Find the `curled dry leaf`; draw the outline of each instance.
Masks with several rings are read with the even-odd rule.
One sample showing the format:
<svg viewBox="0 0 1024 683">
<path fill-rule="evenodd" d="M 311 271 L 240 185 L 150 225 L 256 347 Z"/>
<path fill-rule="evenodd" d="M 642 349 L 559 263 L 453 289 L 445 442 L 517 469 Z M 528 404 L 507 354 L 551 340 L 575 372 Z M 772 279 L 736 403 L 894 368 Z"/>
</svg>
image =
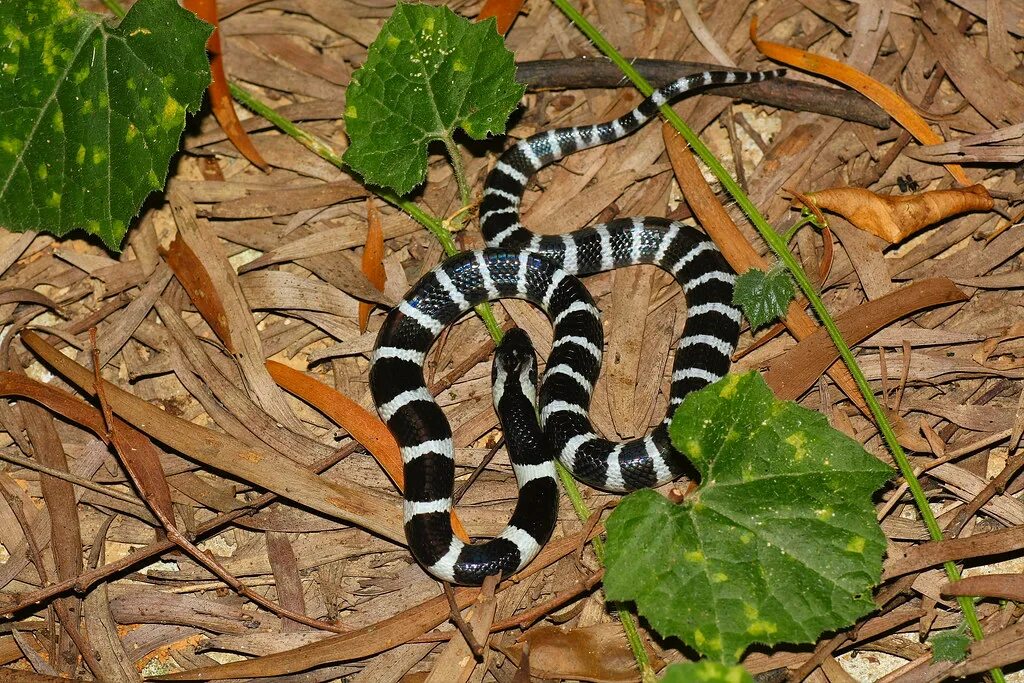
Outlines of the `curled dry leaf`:
<svg viewBox="0 0 1024 683">
<path fill-rule="evenodd" d="M 963 189 L 936 190 L 903 196 L 880 195 L 862 188 L 842 187 L 828 189 L 805 195 L 816 207 L 841 215 L 859 228 L 895 244 L 926 227 L 951 216 L 967 212 L 992 210 L 994 202 L 984 186 L 977 184 Z"/>
<path fill-rule="evenodd" d="M 1017 601 L 1024 599 L 1024 575 L 1018 574 L 992 574 L 972 576 L 958 581 L 945 584 L 941 590 L 944 595 L 959 596 L 978 596 L 991 597 Z"/>
</svg>

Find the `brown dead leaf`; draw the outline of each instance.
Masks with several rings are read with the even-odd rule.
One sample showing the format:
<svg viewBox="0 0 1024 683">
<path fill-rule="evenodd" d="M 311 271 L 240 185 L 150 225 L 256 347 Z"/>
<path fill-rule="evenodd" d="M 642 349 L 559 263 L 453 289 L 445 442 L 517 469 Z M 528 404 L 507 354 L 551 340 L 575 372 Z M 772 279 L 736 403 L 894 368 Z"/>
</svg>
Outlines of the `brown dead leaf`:
<svg viewBox="0 0 1024 683">
<path fill-rule="evenodd" d="M 860 305 L 836 317 L 836 323 L 848 343 L 853 346 L 890 323 L 918 310 L 947 303 L 966 300 L 966 295 L 947 278 L 935 278 L 914 283 L 881 298 Z M 771 363 L 763 376 L 780 400 L 794 400 L 809 388 L 838 358 L 838 351 L 825 330 L 821 328 Z"/>
<path fill-rule="evenodd" d="M 182 286 L 204 319 L 229 352 L 233 352 L 231 337 L 228 326 L 226 313 L 209 274 L 199 261 L 195 253 L 179 234 L 174 239 L 167 250 L 162 254 L 178 281 Z"/>
<path fill-rule="evenodd" d="M 501 35 L 506 34 L 525 4 L 525 0 L 487 0 L 478 15 L 478 20 L 482 21 L 492 17 L 496 17 L 496 26 L 497 32 Z"/>
<path fill-rule="evenodd" d="M 637 412 L 635 394 L 640 373 L 640 362 L 643 334 L 648 318 L 647 303 L 650 299 L 653 271 L 635 267 L 615 270 L 613 274 L 612 305 L 607 314 L 609 331 L 604 372 L 611 416 L 617 432 L 620 436 L 630 437 L 635 434 L 634 424 Z"/>
<path fill-rule="evenodd" d="M 396 499 L 378 492 L 368 492 L 365 487 L 336 475 L 329 482 L 267 448 L 248 447 L 227 436 L 173 416 L 112 384 L 106 383 L 105 390 L 111 409 L 128 423 L 137 425 L 149 435 L 192 459 L 233 475 L 326 514 L 361 526 L 404 545 L 405 535 L 402 527 L 400 505 Z M 33 332 L 25 331 L 21 337 L 24 343 L 53 368 L 85 392 L 94 394 L 94 380 L 91 372 L 62 354 Z"/>
<path fill-rule="evenodd" d="M 583 627 L 565 628 L 544 625 L 531 629 L 514 643 L 500 648 L 505 655 L 517 662 L 522 657 L 525 647 L 529 646 L 531 674 L 535 676 L 548 679 L 568 679 L 588 681 L 599 683 L 622 683 L 636 681 L 638 676 L 634 658 L 619 624 L 612 622 Z"/>
<path fill-rule="evenodd" d="M 1017 550 L 1024 546 L 1024 527 L 1017 526 L 989 532 L 978 533 L 973 536 L 932 541 L 914 546 L 909 546 L 898 551 L 890 550 L 884 564 L 882 580 L 887 581 L 893 578 L 945 562 L 996 555 Z"/>
<path fill-rule="evenodd" d="M 990 574 L 967 577 L 955 582 L 945 584 L 941 589 L 943 595 L 960 596 L 969 596 L 995 598 L 1019 602 L 1024 600 L 1024 574 Z"/>
<path fill-rule="evenodd" d="M 370 282 L 379 290 L 383 290 L 386 281 L 383 261 L 384 249 L 384 238 L 382 217 L 371 196 L 367 200 L 367 221 L 368 229 L 362 259 L 362 271 Z M 366 302 L 359 302 L 359 324 L 360 332 L 365 332 L 368 324 L 370 314 L 374 307 L 372 303 Z"/>
<path fill-rule="evenodd" d="M 937 190 L 902 196 L 878 194 L 866 189 L 850 187 L 836 187 L 806 194 L 816 207 L 841 215 L 862 230 L 869 232 L 893 244 L 899 243 L 922 229 L 949 217 L 967 212 L 991 210 L 995 204 L 984 185 L 978 184 L 962 189 Z"/>
<path fill-rule="evenodd" d="M 230 92 L 224 67 L 216 0 L 184 0 L 183 6 L 214 27 L 206 46 L 210 56 L 211 83 L 208 87 L 212 109 L 221 127 L 238 150 L 251 162 L 265 172 L 269 171 L 270 167 L 260 154 L 239 121 Z"/>
<path fill-rule="evenodd" d="M 750 38 L 760 52 L 771 59 L 836 80 L 858 91 L 880 106 L 921 143 L 928 144 L 938 144 L 943 142 L 942 138 L 934 132 L 909 103 L 886 86 L 859 70 L 835 60 L 803 50 L 757 38 L 758 23 L 756 16 L 750 24 Z M 950 164 L 945 166 L 956 181 L 966 186 L 972 184 L 961 166 Z"/>
<path fill-rule="evenodd" d="M 403 490 L 403 464 L 398 445 L 387 426 L 378 418 L 343 394 L 297 370 L 272 360 L 267 360 L 266 366 L 272 377 L 281 387 L 317 408 L 333 421 L 344 429 L 370 452 L 399 490 Z"/>
<path fill-rule="evenodd" d="M 59 305 L 48 297 L 31 289 L 16 287 L 0 289 L 0 305 L 11 303 L 31 303 L 43 306 L 55 310 L 59 310 Z"/>
</svg>

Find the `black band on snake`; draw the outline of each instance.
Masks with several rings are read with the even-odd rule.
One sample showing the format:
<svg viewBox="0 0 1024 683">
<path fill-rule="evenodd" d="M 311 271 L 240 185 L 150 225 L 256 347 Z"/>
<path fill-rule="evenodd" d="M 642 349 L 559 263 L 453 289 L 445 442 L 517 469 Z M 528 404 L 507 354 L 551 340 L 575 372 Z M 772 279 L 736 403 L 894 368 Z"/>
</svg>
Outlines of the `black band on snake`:
<svg viewBox="0 0 1024 683">
<path fill-rule="evenodd" d="M 530 562 L 550 536 L 556 520 L 558 494 L 552 455 L 557 457 L 581 481 L 604 490 L 623 492 L 670 482 L 687 467 L 685 456 L 672 448 L 667 431 L 668 420 L 685 395 L 725 376 L 739 333 L 740 312 L 732 304 L 734 274 L 712 241 L 692 227 L 662 218 L 622 218 L 555 237 L 535 234 L 520 223 L 520 202 L 530 177 L 544 166 L 578 150 L 612 142 L 630 134 L 657 113 L 659 105 L 700 86 L 757 82 L 783 74 L 779 70 L 763 72 L 707 72 L 686 77 L 661 88 L 627 115 L 600 125 L 559 129 L 533 136 L 505 151 L 488 178 L 481 207 L 481 225 L 489 249 L 455 255 L 425 275 L 388 316 L 379 334 L 370 374 L 370 386 L 381 418 L 388 424 L 402 451 L 405 479 L 405 528 L 412 554 L 435 578 L 474 586 L 491 574 L 511 575 Z M 539 427 L 535 416 L 536 358 L 525 332 L 509 331 L 496 353 L 493 369 L 495 406 L 501 421 L 521 495 L 508 526 L 498 537 L 483 543 L 465 544 L 453 534 L 450 519 L 454 482 L 454 448 L 450 425 L 424 383 L 423 364 L 428 350 L 443 330 L 477 304 L 502 298 L 525 298 L 545 311 L 554 325 L 553 346 L 539 392 Z M 686 293 L 687 319 L 674 360 L 668 417 L 645 437 L 622 443 L 608 441 L 595 434 L 587 414 L 600 367 L 604 339 L 598 311 L 586 289 L 576 277 L 634 264 L 654 264 L 672 274 Z"/>
</svg>

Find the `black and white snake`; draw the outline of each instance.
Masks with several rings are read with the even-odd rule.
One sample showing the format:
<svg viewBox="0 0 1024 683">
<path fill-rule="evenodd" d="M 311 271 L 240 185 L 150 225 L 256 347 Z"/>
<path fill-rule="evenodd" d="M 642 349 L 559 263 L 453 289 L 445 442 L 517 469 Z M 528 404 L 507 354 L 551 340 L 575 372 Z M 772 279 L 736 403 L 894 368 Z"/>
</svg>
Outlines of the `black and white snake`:
<svg viewBox="0 0 1024 683">
<path fill-rule="evenodd" d="M 489 574 L 511 575 L 532 560 L 553 531 L 558 506 L 553 454 L 580 480 L 599 489 L 621 492 L 662 484 L 680 475 L 686 465 L 685 456 L 672 449 L 667 430 L 670 415 L 686 395 L 725 376 L 738 338 L 740 313 L 731 303 L 735 276 L 712 241 L 692 227 L 662 218 L 626 218 L 556 236 L 538 236 L 520 223 L 520 202 L 530 177 L 544 166 L 576 151 L 622 139 L 655 115 L 660 105 L 688 91 L 704 86 L 756 82 L 783 74 L 778 70 L 762 72 L 706 72 L 682 78 L 660 89 L 631 112 L 615 120 L 592 126 L 564 128 L 534 135 L 505 151 L 488 178 L 481 206 L 481 225 L 488 249 L 456 254 L 422 277 L 390 313 L 380 330 L 370 373 L 370 386 L 379 413 L 399 443 L 404 463 L 406 532 L 412 554 L 434 577 L 459 584 L 478 584 Z M 494 398 L 521 494 L 509 524 L 496 539 L 467 545 L 453 534 L 450 519 L 454 480 L 454 447 L 450 425 L 426 386 L 423 371 L 425 356 L 443 329 L 479 303 L 503 298 L 523 298 L 542 308 L 554 324 L 553 344 L 536 402 L 536 358 L 525 332 L 510 330 L 497 350 L 493 367 Z M 594 432 L 587 413 L 602 361 L 603 335 L 597 307 L 577 277 L 640 263 L 657 265 L 673 275 L 685 291 L 688 318 L 674 360 L 668 417 L 646 436 L 622 444 L 605 440 Z"/>
</svg>

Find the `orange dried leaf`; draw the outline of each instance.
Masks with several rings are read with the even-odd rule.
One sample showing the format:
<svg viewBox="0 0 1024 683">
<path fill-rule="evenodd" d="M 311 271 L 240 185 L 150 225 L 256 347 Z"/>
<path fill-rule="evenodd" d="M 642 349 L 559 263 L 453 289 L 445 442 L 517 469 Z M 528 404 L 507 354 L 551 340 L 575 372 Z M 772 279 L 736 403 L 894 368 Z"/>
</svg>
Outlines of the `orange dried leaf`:
<svg viewBox="0 0 1024 683">
<path fill-rule="evenodd" d="M 233 353 L 233 345 L 226 310 L 216 290 L 212 277 L 196 254 L 179 233 L 163 253 L 165 259 L 174 274 L 203 318 L 228 350 Z"/>
<path fill-rule="evenodd" d="M 504 35 L 509 29 L 525 3 L 525 0 L 487 0 L 478 15 L 478 21 L 482 21 L 494 16 L 497 22 L 496 27 L 499 34 Z"/>
<path fill-rule="evenodd" d="M 252 163 L 265 172 L 269 171 L 270 167 L 260 154 L 237 118 L 224 69 L 216 0 L 184 0 L 183 6 L 214 27 L 207 43 L 207 49 L 210 54 L 211 80 L 208 90 L 213 111 L 221 127 L 234 146 Z"/>
<path fill-rule="evenodd" d="M 857 227 L 895 244 L 926 227 L 954 215 L 974 211 L 987 211 L 993 209 L 993 200 L 984 186 L 978 184 L 962 189 L 936 190 L 902 196 L 880 195 L 865 189 L 847 187 L 833 188 L 807 194 L 806 198 L 819 208 L 841 215 Z"/>
<path fill-rule="evenodd" d="M 316 408 L 345 430 L 370 452 L 399 490 L 404 490 L 403 464 L 398 445 L 387 426 L 379 419 L 350 398 L 301 372 L 278 362 L 267 360 L 266 366 L 272 378 L 283 388 Z M 453 511 L 452 516 L 453 530 L 463 540 L 469 542 L 468 535 Z"/>
<path fill-rule="evenodd" d="M 386 276 L 383 263 L 384 243 L 382 217 L 371 196 L 367 200 L 367 218 L 368 230 L 362 258 L 362 271 L 369 281 L 378 289 L 383 289 L 386 280 Z M 360 332 L 365 332 L 367 327 L 370 313 L 374 307 L 374 303 L 366 302 L 360 302 L 358 311 Z"/>
<path fill-rule="evenodd" d="M 750 38 L 760 52 L 773 60 L 835 80 L 859 92 L 883 109 L 922 144 L 941 144 L 944 140 L 933 131 L 909 103 L 885 85 L 856 69 L 833 59 L 795 48 L 757 38 L 758 19 L 753 17 L 750 27 Z M 945 164 L 946 168 L 958 183 L 972 185 L 961 166 L 954 164 Z"/>
</svg>

